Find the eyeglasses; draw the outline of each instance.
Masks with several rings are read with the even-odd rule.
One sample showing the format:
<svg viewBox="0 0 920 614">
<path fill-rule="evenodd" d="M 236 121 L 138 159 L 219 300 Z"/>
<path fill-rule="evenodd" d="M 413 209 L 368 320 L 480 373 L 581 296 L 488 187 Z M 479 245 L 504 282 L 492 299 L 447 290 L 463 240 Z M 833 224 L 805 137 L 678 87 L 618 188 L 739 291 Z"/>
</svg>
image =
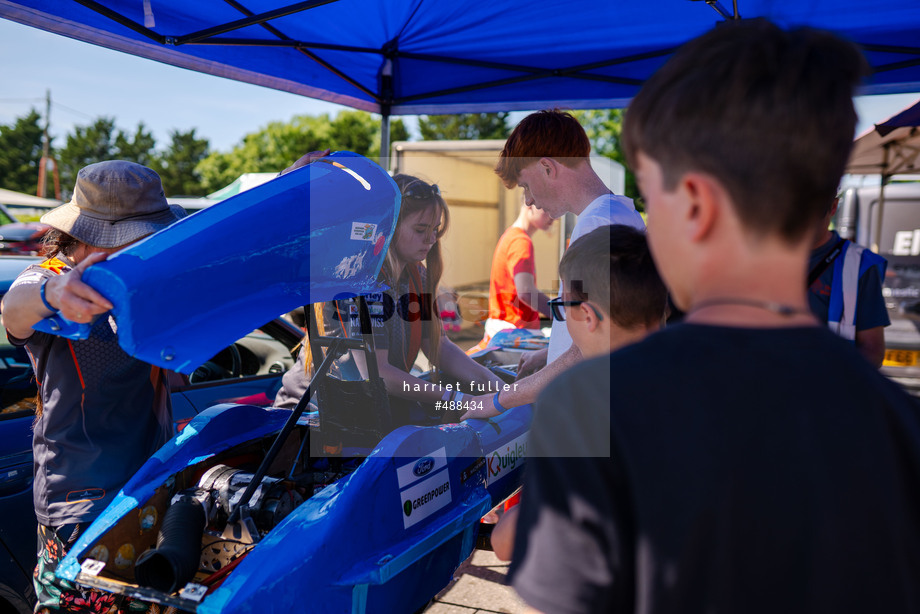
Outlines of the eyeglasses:
<svg viewBox="0 0 920 614">
<path fill-rule="evenodd" d="M 418 180 L 411 183 L 402 190 L 402 196 L 417 199 L 429 199 L 435 196 L 440 196 L 441 193 L 437 184 L 432 184 L 430 185 L 420 180 Z"/>
<path fill-rule="evenodd" d="M 567 301 L 562 299 L 561 296 L 548 301 L 552 316 L 553 319 L 561 322 L 565 320 L 565 306 L 578 306 L 586 303 L 596 315 L 600 322 L 604 319 L 602 315 L 597 308 L 586 300 L 571 300 Z"/>
</svg>

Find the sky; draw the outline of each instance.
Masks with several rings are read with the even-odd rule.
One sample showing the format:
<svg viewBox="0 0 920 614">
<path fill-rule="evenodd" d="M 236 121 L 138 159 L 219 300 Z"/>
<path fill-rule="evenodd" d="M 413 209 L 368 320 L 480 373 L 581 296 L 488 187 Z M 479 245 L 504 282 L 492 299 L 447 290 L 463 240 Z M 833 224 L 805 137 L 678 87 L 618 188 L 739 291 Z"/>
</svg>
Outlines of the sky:
<svg viewBox="0 0 920 614">
<path fill-rule="evenodd" d="M 228 151 L 246 134 L 257 130 L 272 121 L 286 121 L 296 114 L 336 114 L 343 106 L 182 69 L 70 39 L 6 20 L 0 19 L 0 124 L 9 124 L 33 107 L 44 113 L 46 91 L 51 91 L 51 134 L 58 137 L 55 145 L 62 146 L 62 137 L 76 125 L 87 125 L 100 116 L 114 117 L 117 128 L 132 132 L 141 121 L 151 130 L 160 146 L 168 144 L 170 131 L 195 129 L 198 136 L 208 138 L 213 150 Z M 860 118 L 858 134 L 920 99 L 920 93 L 859 97 L 856 102 Z M 404 118 L 411 132 L 415 132 L 415 119 Z M 511 120 L 518 121 L 525 113 L 514 113 Z"/>
<path fill-rule="evenodd" d="M 159 145 L 168 144 L 170 131 L 196 129 L 196 135 L 210 139 L 212 149 L 228 151 L 246 135 L 273 121 L 286 121 L 298 114 L 335 114 L 346 107 L 171 66 L 85 43 L 6 20 L 0 18 L 0 124 L 9 124 L 33 107 L 44 113 L 46 90 L 51 92 L 51 135 L 61 137 L 72 130 L 73 126 L 89 124 L 99 116 L 115 117 L 116 127 L 132 132 L 141 120 L 153 133 Z"/>
</svg>

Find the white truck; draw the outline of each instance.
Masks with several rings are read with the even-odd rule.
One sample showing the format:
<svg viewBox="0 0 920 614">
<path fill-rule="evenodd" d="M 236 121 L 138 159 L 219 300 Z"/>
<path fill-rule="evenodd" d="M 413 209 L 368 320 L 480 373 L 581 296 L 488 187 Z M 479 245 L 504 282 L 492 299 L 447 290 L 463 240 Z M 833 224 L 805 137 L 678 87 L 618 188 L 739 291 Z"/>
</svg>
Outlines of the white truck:
<svg viewBox="0 0 920 614">
<path fill-rule="evenodd" d="M 880 186 L 848 188 L 843 192 L 835 222 L 838 232 L 844 237 L 871 248 L 888 260 L 888 268 L 883 284 L 883 292 L 892 324 L 885 329 L 886 352 L 882 368 L 883 373 L 904 386 L 913 395 L 920 396 L 920 182 L 889 183 L 884 189 L 884 199 L 880 206 Z"/>
</svg>

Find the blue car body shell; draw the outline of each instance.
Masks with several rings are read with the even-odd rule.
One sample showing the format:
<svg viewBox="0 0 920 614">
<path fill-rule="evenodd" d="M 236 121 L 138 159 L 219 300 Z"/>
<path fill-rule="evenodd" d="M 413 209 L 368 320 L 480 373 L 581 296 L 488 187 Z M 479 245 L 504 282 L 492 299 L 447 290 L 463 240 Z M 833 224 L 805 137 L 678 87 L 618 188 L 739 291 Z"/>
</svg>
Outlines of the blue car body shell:
<svg viewBox="0 0 920 614">
<path fill-rule="evenodd" d="M 306 494 L 306 498 L 266 531 L 216 586 L 201 601 L 178 595 L 98 578 L 100 560 L 83 569 L 92 550 L 111 531 L 125 536 L 128 524 L 157 497 L 162 515 L 170 485 L 187 487 L 190 479 L 242 450 L 258 449 L 280 432 L 292 414 L 286 410 L 226 404 L 203 411 L 141 467 L 66 555 L 57 572 L 62 578 L 208 614 L 246 612 L 412 612 L 422 607 L 449 583 L 455 570 L 472 551 L 481 517 L 519 486 L 531 413 L 529 406 L 515 408 L 492 420 L 440 426 L 402 426 L 386 435 L 353 470 Z M 195 366 L 238 337 L 278 313 L 306 303 L 378 291 L 377 277 L 398 219 L 400 196 L 391 178 L 375 164 L 351 153 L 323 159 L 194 215 L 90 268 L 83 278 L 113 302 L 120 344 L 130 353 L 154 364 L 183 371 Z M 42 323 L 51 333 L 80 336 L 86 331 L 59 319 Z M 300 421 L 296 427 L 307 443 L 313 425 Z M 178 301 L 194 317 L 178 317 L 171 308 Z"/>
<path fill-rule="evenodd" d="M 119 343 L 126 352 L 146 362 L 188 374 L 218 351 L 262 323 L 305 304 L 378 291 L 377 278 L 395 229 L 401 198 L 396 184 L 381 167 L 364 157 L 348 152 L 339 152 L 200 211 L 88 268 L 82 279 L 112 302 Z M 54 316 L 36 324 L 35 329 L 75 339 L 87 337 L 90 327 Z"/>
<path fill-rule="evenodd" d="M 449 582 L 454 571 L 472 551 L 480 517 L 515 490 L 520 482 L 531 412 L 529 405 L 512 409 L 496 419 L 435 427 L 404 426 L 387 435 L 353 473 L 316 494 L 298 507 L 262 539 L 222 585 L 193 607 L 201 614 L 309 611 L 314 612 L 411 612 L 423 606 Z M 141 468 L 104 512 L 79 539 L 60 566 L 59 575 L 73 581 L 88 580 L 81 572 L 80 562 L 96 541 L 128 514 L 136 511 L 174 474 L 242 443 L 278 431 L 291 412 L 243 405 L 220 405 L 203 412 Z"/>
</svg>

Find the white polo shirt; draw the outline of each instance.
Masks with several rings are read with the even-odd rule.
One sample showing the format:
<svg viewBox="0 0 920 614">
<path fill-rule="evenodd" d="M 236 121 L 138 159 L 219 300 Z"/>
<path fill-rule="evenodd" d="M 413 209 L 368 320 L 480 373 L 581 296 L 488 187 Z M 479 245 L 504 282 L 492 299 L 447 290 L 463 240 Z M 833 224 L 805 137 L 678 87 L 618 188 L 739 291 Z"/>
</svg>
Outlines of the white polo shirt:
<svg viewBox="0 0 920 614">
<path fill-rule="evenodd" d="M 633 201 L 628 197 L 611 194 L 606 194 L 592 201 L 578 217 L 569 242 L 570 246 L 581 237 L 600 227 L 607 225 L 620 224 L 631 226 L 640 230 L 645 231 L 645 223 L 640 214 L 636 211 Z M 572 341 L 565 323 L 553 320 L 547 358 L 547 365 L 569 349 Z"/>
</svg>

